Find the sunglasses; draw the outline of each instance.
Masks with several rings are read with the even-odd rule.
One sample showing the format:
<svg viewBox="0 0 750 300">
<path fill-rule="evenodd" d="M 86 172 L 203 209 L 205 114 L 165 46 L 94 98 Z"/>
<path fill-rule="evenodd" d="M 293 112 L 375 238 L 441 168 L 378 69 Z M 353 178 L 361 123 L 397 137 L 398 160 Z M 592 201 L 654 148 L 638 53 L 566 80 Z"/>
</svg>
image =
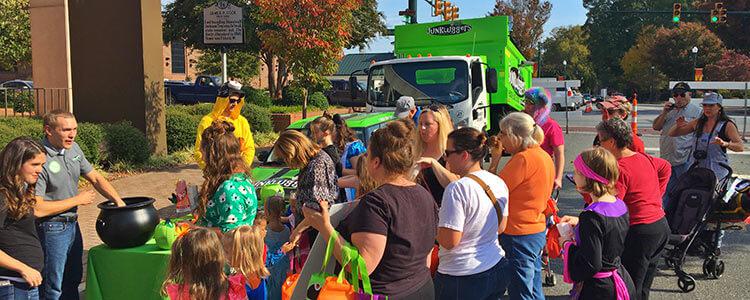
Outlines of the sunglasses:
<svg viewBox="0 0 750 300">
<path fill-rule="evenodd" d="M 673 97 L 685 97 L 686 95 L 686 93 L 673 93 Z"/>
<path fill-rule="evenodd" d="M 704 104 L 700 104 L 704 107 L 714 107 L 718 105 L 719 104 L 712 103 L 708 103 L 710 104 L 702 103 Z"/>
<path fill-rule="evenodd" d="M 451 155 L 452 154 L 459 153 L 465 150 L 448 150 L 446 149 L 444 153 L 444 156 L 447 157 Z"/>
<path fill-rule="evenodd" d="M 229 103 L 232 104 L 237 104 L 241 102 L 241 98 L 229 98 Z"/>
<path fill-rule="evenodd" d="M 434 112 L 440 112 L 440 109 L 444 106 L 437 104 L 431 104 L 431 105 L 424 107 L 423 108 L 423 109 L 427 109 Z"/>
</svg>

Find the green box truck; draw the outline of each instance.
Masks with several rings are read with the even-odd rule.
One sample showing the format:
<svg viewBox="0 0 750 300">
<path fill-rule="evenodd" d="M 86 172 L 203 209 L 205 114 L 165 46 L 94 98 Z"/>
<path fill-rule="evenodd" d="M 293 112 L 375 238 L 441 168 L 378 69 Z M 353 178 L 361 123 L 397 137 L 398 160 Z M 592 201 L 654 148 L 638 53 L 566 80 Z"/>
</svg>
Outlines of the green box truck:
<svg viewBox="0 0 750 300">
<path fill-rule="evenodd" d="M 368 75 L 367 88 L 367 109 L 372 112 L 393 110 L 397 99 L 401 96 L 412 96 L 418 106 L 436 103 L 447 105 L 457 128 L 469 126 L 495 133 L 501 117 L 510 112 L 523 110 L 523 94 L 531 85 L 533 64 L 527 61 L 510 40 L 510 18 L 506 16 L 497 16 L 473 19 L 395 26 L 395 59 L 374 63 L 364 72 Z"/>
</svg>

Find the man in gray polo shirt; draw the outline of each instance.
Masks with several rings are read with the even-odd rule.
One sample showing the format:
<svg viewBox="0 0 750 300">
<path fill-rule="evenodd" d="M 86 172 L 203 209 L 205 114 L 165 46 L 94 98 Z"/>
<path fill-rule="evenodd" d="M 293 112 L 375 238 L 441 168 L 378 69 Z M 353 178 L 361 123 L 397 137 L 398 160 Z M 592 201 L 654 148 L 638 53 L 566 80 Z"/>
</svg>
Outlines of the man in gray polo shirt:
<svg viewBox="0 0 750 300">
<path fill-rule="evenodd" d="M 45 256 L 45 266 L 42 275 L 44 279 L 40 288 L 40 298 L 49 300 L 66 299 L 78 299 L 78 289 L 82 276 L 82 262 L 83 246 L 81 233 L 77 221 L 77 206 L 91 204 L 97 194 L 93 191 L 78 193 L 78 183 L 80 175 L 89 181 L 100 194 L 121 206 L 126 205 L 112 186 L 87 160 L 78 144 L 74 142 L 77 132 L 77 122 L 72 114 L 64 111 L 56 110 L 44 116 L 44 127 L 45 137 L 42 142 L 47 153 L 47 159 L 36 185 L 36 197 L 35 214 L 37 218 L 37 230 Z"/>
<path fill-rule="evenodd" d="M 679 177 L 689 169 L 691 161 L 690 157 L 692 148 L 695 141 L 695 135 L 691 134 L 675 137 L 670 137 L 668 133 L 675 124 L 678 117 L 684 117 L 687 122 L 699 118 L 703 110 L 696 105 L 691 103 L 691 88 L 686 82 L 679 82 L 673 87 L 672 92 L 674 103 L 670 102 L 666 102 L 662 111 L 659 116 L 655 119 L 652 126 L 654 130 L 661 130 L 660 143 L 660 157 L 670 162 L 672 166 L 672 172 L 667 187 L 667 191 L 663 197 L 664 207 L 666 207 L 668 195 Z"/>
</svg>

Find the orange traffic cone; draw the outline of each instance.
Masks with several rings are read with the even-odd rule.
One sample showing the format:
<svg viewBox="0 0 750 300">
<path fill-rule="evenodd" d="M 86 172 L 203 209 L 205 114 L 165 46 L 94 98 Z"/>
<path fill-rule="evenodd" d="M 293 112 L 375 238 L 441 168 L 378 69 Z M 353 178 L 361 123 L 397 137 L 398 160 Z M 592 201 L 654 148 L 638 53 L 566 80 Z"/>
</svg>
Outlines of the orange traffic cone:
<svg viewBox="0 0 750 300">
<path fill-rule="evenodd" d="M 637 135 L 639 135 L 638 130 L 637 119 L 638 113 L 637 106 L 638 104 L 637 97 L 634 93 L 634 96 L 632 102 L 633 109 L 632 110 L 632 116 L 631 125 L 633 132 Z"/>
</svg>

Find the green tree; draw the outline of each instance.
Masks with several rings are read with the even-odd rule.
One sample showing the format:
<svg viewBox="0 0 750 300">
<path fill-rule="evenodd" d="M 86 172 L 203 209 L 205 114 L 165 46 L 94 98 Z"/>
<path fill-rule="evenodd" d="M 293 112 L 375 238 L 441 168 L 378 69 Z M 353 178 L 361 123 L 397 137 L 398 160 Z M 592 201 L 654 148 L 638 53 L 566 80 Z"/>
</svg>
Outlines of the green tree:
<svg viewBox="0 0 750 300">
<path fill-rule="evenodd" d="M 544 40 L 541 45 L 542 50 L 540 74 L 544 76 L 564 76 L 569 79 L 577 79 L 582 81 L 582 87 L 585 89 L 592 89 L 595 82 L 595 74 L 590 57 L 590 52 L 588 46 L 589 35 L 583 30 L 582 26 L 570 26 L 568 27 L 558 27 L 553 30 L 550 37 Z M 564 59 L 567 63 L 567 68 L 563 64 Z"/>
<path fill-rule="evenodd" d="M 724 24 L 709 25 L 709 29 L 717 34 L 724 42 L 727 48 L 732 49 L 743 54 L 750 55 L 750 37 L 747 33 L 748 28 L 750 28 L 750 15 L 746 14 L 733 14 L 727 16 L 727 22 Z M 725 8 L 729 11 L 750 11 L 750 0 L 736 0 L 732 1 L 714 0 L 699 0 L 692 3 L 696 8 L 704 10 L 710 10 L 714 8 L 715 3 L 720 2 L 724 3 Z"/>
<path fill-rule="evenodd" d="M 234 49 L 227 52 L 227 67 L 228 77 L 239 79 L 244 84 L 249 84 L 253 77 L 257 76 L 259 72 L 260 61 L 257 54 L 237 49 Z M 196 68 L 200 73 L 214 75 L 220 75 L 222 72 L 221 66 L 222 60 L 220 51 L 209 49 L 203 51 L 202 55 L 198 58 Z"/>
<path fill-rule="evenodd" d="M 671 25 L 671 13 L 657 14 L 638 13 L 633 11 L 661 10 L 671 11 L 674 0 L 583 0 L 584 7 L 588 10 L 587 19 L 584 28 L 589 34 L 589 48 L 591 52 L 591 60 L 596 71 L 598 81 L 597 86 L 619 89 L 625 88 L 619 78 L 622 73 L 620 62 L 626 51 L 631 48 L 643 26 L 650 25 Z"/>
<path fill-rule="evenodd" d="M 387 33 L 387 29 L 383 13 L 377 10 L 377 0 L 363 0 L 360 6 L 352 12 L 353 17 L 353 21 L 350 39 L 345 48 L 353 48 L 357 47 L 362 48 L 366 47 L 372 39 L 378 35 L 383 35 Z"/>
<path fill-rule="evenodd" d="M 280 64 L 284 64 L 293 75 L 296 81 L 307 90 L 326 80 L 324 76 L 334 73 L 342 53 L 342 49 L 349 42 L 352 23 L 352 11 L 358 7 L 360 1 L 354 0 L 332 0 L 320 1 L 298 0 L 255 0 L 254 3 L 258 6 L 261 24 L 268 27 L 258 33 L 262 43 L 263 50 L 275 54 Z M 303 106 L 303 115 L 306 115 L 306 100 Z"/>
<path fill-rule="evenodd" d="M 506 15 L 512 17 L 513 28 L 511 36 L 516 46 L 523 55 L 528 59 L 535 57 L 536 50 L 535 48 L 541 39 L 544 24 L 548 21 L 551 13 L 552 5 L 549 1 L 531 0 L 497 0 L 494 9 L 490 14 L 491 16 Z"/>
<path fill-rule="evenodd" d="M 635 45 L 627 51 L 621 60 L 620 65 L 623 71 L 622 78 L 627 86 L 626 90 L 636 90 L 641 92 L 641 100 L 646 94 L 650 98 L 655 97 L 659 88 L 667 86 L 668 77 L 660 71 L 659 67 L 655 64 L 650 54 L 656 38 L 655 33 L 659 27 L 651 25 L 643 28 L 636 41 Z"/>
<path fill-rule="evenodd" d="M 723 43 L 717 35 L 707 29 L 703 24 L 695 23 L 681 23 L 677 28 L 660 28 L 655 31 L 654 36 L 654 41 L 648 49 L 648 54 L 651 58 L 651 62 L 669 78 L 673 80 L 692 80 L 694 76 L 693 66 L 702 67 L 720 60 L 722 53 L 726 52 Z M 693 47 L 698 47 L 698 52 L 694 58 L 691 51 Z"/>
<path fill-rule="evenodd" d="M 17 71 L 20 66 L 31 63 L 31 43 L 30 22 L 28 8 L 29 0 L 2 0 L 0 3 L 0 70 Z"/>
</svg>

